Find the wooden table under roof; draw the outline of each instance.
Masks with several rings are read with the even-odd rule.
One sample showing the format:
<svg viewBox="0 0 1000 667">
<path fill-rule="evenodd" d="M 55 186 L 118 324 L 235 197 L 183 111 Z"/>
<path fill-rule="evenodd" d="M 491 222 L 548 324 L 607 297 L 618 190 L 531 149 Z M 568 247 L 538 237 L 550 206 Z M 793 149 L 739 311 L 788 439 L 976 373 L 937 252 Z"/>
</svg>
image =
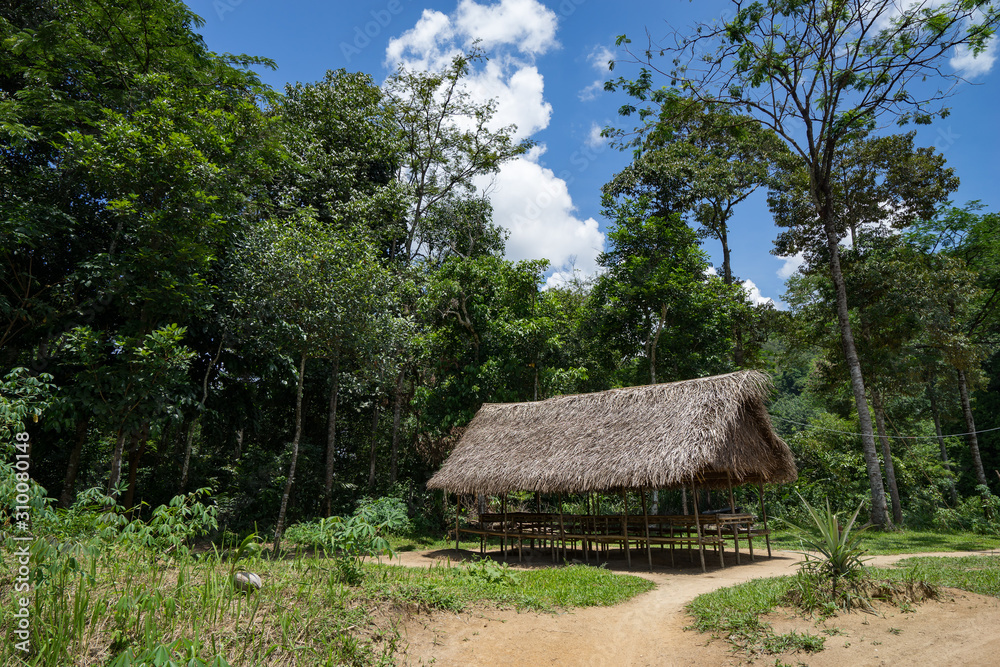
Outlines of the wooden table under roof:
<svg viewBox="0 0 1000 667">
<path fill-rule="evenodd" d="M 698 512 L 696 491 L 700 488 L 729 490 L 730 510 L 735 509 L 731 488 L 751 484 L 759 489 L 764 520 L 762 484 L 792 482 L 798 477 L 791 451 L 774 431 L 764 403 L 772 387 L 766 374 L 750 370 L 692 380 L 557 397 L 537 402 L 483 405 L 442 467 L 428 483 L 428 488 L 469 495 L 505 496 L 515 490 L 560 496 L 560 513 L 550 513 L 542 536 L 554 543 L 557 526 L 561 545 L 565 536 L 590 544 L 622 544 L 630 561 L 629 545 L 640 544 L 651 556 L 652 545 L 683 544 L 698 546 L 704 570 L 704 546 L 722 548 L 723 526 L 729 520 L 735 547 L 743 530 L 751 540 L 755 530 L 766 537 L 766 529 L 755 529 L 753 515 L 732 511 L 729 519 Z M 620 493 L 624 495 L 641 491 L 643 517 L 592 514 L 570 517 L 581 530 L 567 533 L 561 499 L 563 494 Z M 679 488 L 694 490 L 695 514 L 674 519 L 647 514 L 646 491 Z M 520 529 L 511 531 L 510 516 L 460 529 L 456 503 L 456 541 L 461 531 L 502 535 L 508 545 L 510 534 L 520 532 L 524 540 L 529 534 Z M 619 532 L 599 531 L 583 519 L 601 517 L 606 522 L 617 521 Z M 694 533 L 662 534 L 665 527 L 692 526 Z"/>
</svg>

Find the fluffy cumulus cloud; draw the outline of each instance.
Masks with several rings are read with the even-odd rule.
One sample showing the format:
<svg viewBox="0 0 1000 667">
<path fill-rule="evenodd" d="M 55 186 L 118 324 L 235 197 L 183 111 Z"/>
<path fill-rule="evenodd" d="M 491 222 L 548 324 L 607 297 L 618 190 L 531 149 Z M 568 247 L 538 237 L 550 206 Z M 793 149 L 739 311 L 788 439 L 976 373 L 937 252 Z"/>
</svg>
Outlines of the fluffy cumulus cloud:
<svg viewBox="0 0 1000 667">
<path fill-rule="evenodd" d="M 506 165 L 497 176 L 489 180 L 490 197 L 494 207 L 494 220 L 511 231 L 506 248 L 508 257 L 513 260 L 547 258 L 559 276 L 549 281 L 565 281 L 576 268 L 588 276 L 598 270 L 596 258 L 603 248 L 605 237 L 599 230 L 597 221 L 592 218 L 582 220 L 574 215 L 575 209 L 565 181 L 555 176 L 553 172 L 539 164 L 539 159 L 545 148 L 537 145 L 524 156 Z M 478 185 L 486 185 L 485 179 Z"/>
<path fill-rule="evenodd" d="M 555 36 L 557 24 L 556 14 L 536 0 L 502 0 L 498 3 L 480 4 L 472 0 L 460 0 L 455 11 L 449 15 L 439 11 L 425 9 L 415 26 L 389 41 L 386 53 L 386 63 L 393 67 L 400 64 L 412 69 L 440 69 L 447 65 L 455 55 L 470 49 L 477 40 L 480 47 L 489 52 L 499 49 L 505 52 L 512 51 L 522 57 L 531 59 L 559 46 Z"/>
<path fill-rule="evenodd" d="M 494 2 L 460 0 L 451 14 L 426 9 L 414 27 L 388 42 L 385 63 L 391 68 L 401 65 L 414 70 L 439 70 L 447 67 L 453 57 L 470 49 L 477 38 L 490 60 L 477 65 L 466 81 L 467 90 L 474 100 L 497 100 L 493 126 L 517 125 L 516 139 L 526 139 L 549 126 L 553 107 L 544 99 L 544 79 L 535 64 L 535 58 L 559 46 L 556 38 L 557 16 L 537 0 L 501 0 Z M 494 221 L 510 230 L 506 255 L 513 260 L 547 258 L 552 264 L 551 284 L 560 284 L 572 278 L 575 269 L 589 275 L 597 271 L 596 256 L 603 250 L 604 238 L 594 218 L 578 219 L 565 181 L 539 163 L 545 146 L 536 146 L 527 154 L 504 165 L 498 173 L 475 184 L 489 196 L 494 208 Z M 595 124 L 585 143 L 598 147 L 599 130 Z"/>
<path fill-rule="evenodd" d="M 763 296 L 760 290 L 752 280 L 744 280 L 742 284 L 744 289 L 747 293 L 749 300 L 755 305 L 765 304 L 769 303 L 773 305 L 775 303 L 773 299 Z"/>
<path fill-rule="evenodd" d="M 455 23 L 462 35 L 480 40 L 480 45 L 487 50 L 500 46 L 512 45 L 525 54 L 540 55 L 557 45 L 555 36 L 557 24 L 556 14 L 536 0 L 505 0 L 491 4 L 480 4 L 472 0 L 460 0 L 455 16 Z"/>
<path fill-rule="evenodd" d="M 799 253 L 793 256 L 779 257 L 784 263 L 780 269 L 776 272 L 779 277 L 783 279 L 787 279 L 797 272 L 798 270 L 805 262 L 803 253 Z"/>
</svg>

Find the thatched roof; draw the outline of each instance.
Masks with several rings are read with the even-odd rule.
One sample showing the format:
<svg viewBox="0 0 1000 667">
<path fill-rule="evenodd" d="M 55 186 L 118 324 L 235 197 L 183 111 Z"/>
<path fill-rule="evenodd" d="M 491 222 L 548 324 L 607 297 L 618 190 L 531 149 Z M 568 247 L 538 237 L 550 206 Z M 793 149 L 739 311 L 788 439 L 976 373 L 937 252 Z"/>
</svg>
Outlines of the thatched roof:
<svg viewBox="0 0 1000 667">
<path fill-rule="evenodd" d="M 562 396 L 536 402 L 483 405 L 440 470 L 429 480 L 428 487 L 464 493 L 501 493 L 510 491 L 577 492 L 619 489 L 668 488 L 696 482 L 700 486 L 725 487 L 730 477 L 734 486 L 747 483 L 795 481 L 797 473 L 791 452 L 773 430 L 764 402 L 771 388 L 769 377 L 758 371 L 739 372 L 672 383 L 617 389 L 598 393 Z"/>
</svg>

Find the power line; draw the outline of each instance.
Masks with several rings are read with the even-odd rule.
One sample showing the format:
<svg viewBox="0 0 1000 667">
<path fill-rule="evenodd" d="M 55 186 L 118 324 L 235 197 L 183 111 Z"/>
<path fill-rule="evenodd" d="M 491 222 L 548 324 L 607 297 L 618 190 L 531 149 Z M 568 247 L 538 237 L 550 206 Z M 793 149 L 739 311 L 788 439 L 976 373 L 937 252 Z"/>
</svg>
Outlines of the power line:
<svg viewBox="0 0 1000 667">
<path fill-rule="evenodd" d="M 861 436 L 862 434 L 854 432 L 825 428 L 773 415 L 771 415 L 772 418 L 794 424 L 808 427 L 814 430 L 818 430 L 835 433 L 848 435 Z M 972 432 L 953 434 L 945 434 L 940 437 L 963 437 L 968 435 L 985 433 L 1000 430 L 999 427 Z M 905 436 L 887 435 L 884 437 L 903 440 L 928 439 L 937 439 L 938 435 L 928 436 Z"/>
</svg>

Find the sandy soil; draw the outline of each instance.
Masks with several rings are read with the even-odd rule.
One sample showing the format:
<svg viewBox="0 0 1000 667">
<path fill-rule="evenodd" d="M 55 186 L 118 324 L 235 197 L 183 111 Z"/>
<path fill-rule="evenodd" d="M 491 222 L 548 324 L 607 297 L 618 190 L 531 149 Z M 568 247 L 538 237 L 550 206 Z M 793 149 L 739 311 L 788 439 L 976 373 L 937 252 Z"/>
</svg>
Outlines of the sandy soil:
<svg viewBox="0 0 1000 667">
<path fill-rule="evenodd" d="M 666 562 L 654 561 L 654 572 L 639 568 L 646 560 L 634 559 L 635 569 L 628 570 L 624 561 L 611 560 L 608 568 L 644 577 L 657 584 L 654 589 L 615 607 L 592 607 L 557 613 L 522 613 L 512 610 L 420 614 L 407 620 L 402 630 L 406 645 L 400 664 L 445 666 L 636 665 L 748 665 L 747 656 L 732 654 L 727 643 L 684 628 L 690 623 L 683 606 L 702 593 L 756 578 L 792 574 L 800 557 L 793 553 L 774 551 L 774 558 L 763 557 L 737 566 L 728 559 L 723 570 L 715 560 L 704 575 L 698 566 L 680 558 L 675 569 Z M 802 653 L 758 658 L 756 665 L 774 665 L 776 657 L 789 665 L 911 665 L 1000 665 L 1000 600 L 947 589 L 938 601 L 925 602 L 907 614 L 893 607 L 879 609 L 877 614 L 843 614 L 821 623 L 777 617 L 768 618 L 778 632 L 807 631 L 828 637 L 825 650 L 816 654 Z M 451 551 L 401 553 L 395 561 L 406 566 L 423 567 L 470 554 Z M 880 556 L 872 564 L 885 565 L 907 556 Z M 525 567 L 548 566 L 547 558 Z M 945 553 L 925 555 L 953 556 L 966 554 Z"/>
</svg>

